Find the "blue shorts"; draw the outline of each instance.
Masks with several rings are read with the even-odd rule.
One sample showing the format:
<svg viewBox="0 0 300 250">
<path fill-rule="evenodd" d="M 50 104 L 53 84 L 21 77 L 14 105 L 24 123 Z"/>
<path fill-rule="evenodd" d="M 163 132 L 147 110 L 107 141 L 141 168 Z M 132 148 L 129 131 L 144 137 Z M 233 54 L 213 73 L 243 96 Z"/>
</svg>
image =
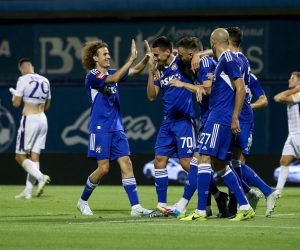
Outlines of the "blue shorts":
<svg viewBox="0 0 300 250">
<path fill-rule="evenodd" d="M 202 155 L 208 155 L 212 156 L 221 160 L 225 160 L 230 147 L 232 135 L 231 127 L 229 126 L 224 125 L 210 122 L 206 122 L 204 129 L 201 135 L 200 144 L 199 154 Z"/>
<path fill-rule="evenodd" d="M 92 133 L 89 135 L 88 150 L 88 157 L 93 159 L 102 160 L 107 159 L 111 160 L 115 160 L 121 157 L 125 156 L 129 156 L 130 154 L 129 146 L 127 137 L 124 131 L 115 131 L 117 132 L 99 133 Z"/>
<path fill-rule="evenodd" d="M 232 140 L 231 146 L 234 147 L 238 147 L 243 149 L 243 151 L 242 151 L 244 155 L 248 155 L 250 154 L 250 150 L 252 143 L 252 136 L 254 128 L 253 123 L 240 123 L 240 127 L 241 131 L 238 135 L 233 135 Z"/>
<path fill-rule="evenodd" d="M 155 155 L 174 157 L 181 159 L 182 158 L 188 158 L 192 157 L 195 149 L 195 145 L 196 141 L 195 134 L 194 121 L 186 119 L 181 120 L 169 121 L 164 121 L 161 126 L 158 134 L 155 146 Z"/>
</svg>

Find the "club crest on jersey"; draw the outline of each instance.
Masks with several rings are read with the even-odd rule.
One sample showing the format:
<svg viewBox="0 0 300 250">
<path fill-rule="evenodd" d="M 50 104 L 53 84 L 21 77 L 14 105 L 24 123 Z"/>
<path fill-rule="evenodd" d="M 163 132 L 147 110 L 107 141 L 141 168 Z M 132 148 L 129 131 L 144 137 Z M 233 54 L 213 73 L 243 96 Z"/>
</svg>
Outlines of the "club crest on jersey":
<svg viewBox="0 0 300 250">
<path fill-rule="evenodd" d="M 95 150 L 95 152 L 100 154 L 102 150 L 101 146 L 97 146 Z"/>
<path fill-rule="evenodd" d="M 174 63 L 171 67 L 172 70 L 175 71 L 178 69 L 177 65 L 175 64 Z"/>
</svg>

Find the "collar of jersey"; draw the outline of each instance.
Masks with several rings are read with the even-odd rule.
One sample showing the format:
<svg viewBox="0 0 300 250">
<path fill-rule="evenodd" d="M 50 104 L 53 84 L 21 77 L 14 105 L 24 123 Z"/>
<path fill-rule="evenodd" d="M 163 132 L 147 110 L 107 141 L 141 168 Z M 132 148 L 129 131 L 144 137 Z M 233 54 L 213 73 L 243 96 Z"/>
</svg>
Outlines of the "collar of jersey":
<svg viewBox="0 0 300 250">
<path fill-rule="evenodd" d="M 165 70 L 166 69 L 172 65 L 177 57 L 178 56 L 174 56 L 173 60 L 171 62 L 168 66 L 165 66 Z"/>
</svg>

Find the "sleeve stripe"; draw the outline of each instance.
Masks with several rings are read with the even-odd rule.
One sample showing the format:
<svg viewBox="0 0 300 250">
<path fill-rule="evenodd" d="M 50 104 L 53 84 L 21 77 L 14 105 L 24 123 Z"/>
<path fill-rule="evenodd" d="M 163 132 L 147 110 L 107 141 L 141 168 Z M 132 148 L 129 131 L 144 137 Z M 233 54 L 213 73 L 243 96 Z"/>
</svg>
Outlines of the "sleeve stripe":
<svg viewBox="0 0 300 250">
<path fill-rule="evenodd" d="M 232 61 L 232 57 L 229 51 L 226 51 L 224 54 L 227 61 L 227 62 Z"/>
</svg>

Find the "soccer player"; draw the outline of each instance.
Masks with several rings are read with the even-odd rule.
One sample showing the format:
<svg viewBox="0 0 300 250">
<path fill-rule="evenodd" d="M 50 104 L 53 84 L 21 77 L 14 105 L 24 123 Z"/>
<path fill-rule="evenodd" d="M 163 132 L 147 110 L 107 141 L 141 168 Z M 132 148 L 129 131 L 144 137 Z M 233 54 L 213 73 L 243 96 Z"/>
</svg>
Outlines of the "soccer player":
<svg viewBox="0 0 300 250">
<path fill-rule="evenodd" d="M 195 114 L 191 92 L 183 88 L 174 88 L 169 86 L 170 80 L 177 79 L 193 86 L 193 81 L 182 71 L 183 65 L 178 56 L 174 56 L 172 52 L 172 42 L 167 38 L 163 36 L 154 40 L 152 46 L 153 56 L 149 63 L 149 72 L 147 90 L 147 96 L 150 101 L 154 101 L 158 96 L 160 91 L 162 92 L 163 108 L 163 121 L 157 136 L 155 147 L 155 159 L 154 163 L 155 169 L 155 183 L 158 202 L 156 211 L 165 213 L 169 211 L 166 209 L 167 203 L 168 175 L 166 167 L 169 157 L 178 157 L 184 170 L 189 171 L 191 157 L 193 156 L 195 145 L 195 133 L 194 124 Z"/>
<path fill-rule="evenodd" d="M 279 192 L 281 194 L 285 184 L 289 171 L 289 164 L 296 158 L 300 158 L 300 108 L 299 104 L 300 100 L 300 72 L 292 72 L 289 80 L 288 81 L 289 85 L 289 89 L 278 94 L 274 96 L 274 100 L 278 103 L 287 104 L 288 128 L 289 133 L 283 148 L 282 155 L 280 161 L 280 172 L 276 188 Z"/>
<path fill-rule="evenodd" d="M 18 68 L 22 75 L 18 80 L 16 87 L 16 89 L 11 88 L 9 89 L 12 95 L 13 95 L 12 102 L 13 107 L 19 108 L 23 99 L 24 105 L 16 142 L 16 154 L 15 158 L 19 165 L 23 167 L 27 173 L 26 184 L 25 189 L 18 195 L 14 197 L 18 199 L 23 198 L 28 199 L 32 199 L 32 190 L 37 179 L 38 181 L 38 186 L 36 194 L 38 198 L 43 192 L 45 185 L 50 182 L 50 177 L 43 174 L 40 170 L 40 156 L 41 150 L 45 148 L 45 144 L 48 128 L 47 119 L 44 112 L 50 107 L 51 96 L 49 79 L 34 72 L 34 68 L 31 62 L 28 58 L 21 58 L 18 64 Z"/>
<path fill-rule="evenodd" d="M 240 206 L 239 210 L 233 221 L 239 221 L 249 219 L 254 217 L 255 213 L 251 207 L 240 185 L 236 176 L 227 164 L 226 157 L 231 143 L 232 133 L 236 134 L 240 133 L 240 127 L 238 118 L 245 98 L 245 87 L 238 59 L 234 53 L 230 52 L 228 48 L 229 44 L 229 34 L 225 29 L 219 28 L 212 32 L 210 40 L 214 54 L 218 59 L 214 75 L 215 77 L 212 87 L 209 102 L 209 115 L 205 124 L 203 132 L 201 135 L 200 148 L 199 152 L 202 156 L 198 171 L 198 205 L 196 211 L 191 215 L 181 219 L 185 221 L 198 220 L 206 220 L 207 216 L 206 209 L 206 204 L 212 169 L 211 166 L 222 176 L 224 182 L 235 195 Z"/>
<path fill-rule="evenodd" d="M 150 213 L 151 211 L 144 208 L 140 205 L 137 190 L 136 180 L 134 176 L 132 163 L 129 157 L 130 153 L 128 141 L 123 128 L 118 89 L 118 84 L 127 79 L 127 76 L 136 75 L 143 71 L 148 61 L 151 50 L 146 40 L 145 43 L 147 51 L 145 56 L 136 66 L 132 66 L 137 57 L 137 52 L 134 40 L 132 40 L 130 57 L 126 63 L 118 70 L 110 69 L 110 56 L 107 44 L 100 40 L 86 43 L 83 49 L 82 62 L 84 68 L 88 70 L 85 81 L 86 88 L 91 107 L 90 123 L 89 126 L 90 131 L 88 147 L 88 157 L 97 160 L 98 167 L 88 178 L 82 194 L 78 201 L 77 206 L 82 215 L 94 215 L 88 204 L 88 199 L 101 180 L 109 171 L 110 161 L 117 160 L 121 170 L 122 182 L 124 188 L 128 196 L 131 206 L 131 216 L 142 216 Z"/>
<path fill-rule="evenodd" d="M 172 79 L 170 82 L 170 86 L 180 88 L 185 88 L 195 94 L 196 94 L 200 109 L 200 125 L 198 133 L 198 139 L 196 148 L 199 149 L 200 140 L 203 129 L 209 113 L 208 100 L 212 84 L 212 80 L 208 78 L 208 74 L 213 74 L 216 64 L 212 57 L 204 56 L 199 61 L 200 66 L 196 78 L 196 85 L 185 83 L 177 79 Z M 198 163 L 201 157 L 196 150 L 190 163 L 190 170 L 188 174 L 188 181 L 184 188 L 184 193 L 174 208 L 173 213 L 179 218 L 185 217 L 186 208 L 195 191 L 197 188 L 197 183 Z M 195 37 L 186 37 L 179 40 L 176 45 L 178 49 L 178 54 L 182 62 L 186 67 L 187 69 L 191 69 L 191 61 L 194 55 L 203 50 L 203 46 L 200 40 Z M 227 213 L 227 194 L 219 191 L 213 182 L 213 177 L 210 188 L 210 192 L 215 196 L 219 211 L 219 217 L 224 217 Z M 209 194 L 206 210 L 207 210 L 207 216 L 212 215 L 211 204 L 211 199 Z M 202 96 L 203 91 L 203 87 L 206 95 Z"/>
<path fill-rule="evenodd" d="M 233 135 L 231 149 L 233 153 L 232 166 L 234 170 L 240 178 L 245 193 L 253 209 L 255 210 L 261 194 L 251 189 L 244 180 L 259 188 L 265 196 L 267 204 L 266 216 L 270 216 L 274 210 L 276 201 L 278 197 L 278 193 L 264 182 L 249 166 L 245 165 L 246 158 L 250 153 L 250 149 L 252 142 L 252 136 L 254 125 L 254 120 L 253 111 L 251 105 L 251 83 L 254 84 L 255 80 L 252 74 L 250 77 L 250 66 L 248 60 L 242 52 L 240 52 L 240 47 L 243 37 L 241 29 L 238 27 L 228 27 L 226 29 L 229 34 L 229 49 L 236 54 L 240 62 L 246 89 L 246 93 L 245 98 L 239 118 L 241 132 L 237 135 Z M 235 214 L 237 210 L 237 204 L 233 194 L 232 193 L 228 206 L 229 212 Z M 264 93 L 260 93 L 262 97 Z M 254 92 L 256 90 L 252 88 Z"/>
</svg>

